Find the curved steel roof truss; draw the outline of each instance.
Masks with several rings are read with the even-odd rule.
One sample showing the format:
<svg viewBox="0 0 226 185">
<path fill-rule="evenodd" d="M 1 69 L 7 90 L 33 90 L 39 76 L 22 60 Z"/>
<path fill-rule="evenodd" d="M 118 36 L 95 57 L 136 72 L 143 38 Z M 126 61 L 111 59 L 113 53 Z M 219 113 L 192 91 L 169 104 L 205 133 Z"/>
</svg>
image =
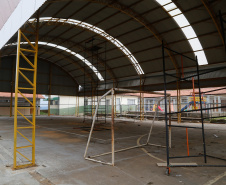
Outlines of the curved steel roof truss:
<svg viewBox="0 0 226 185">
<path fill-rule="evenodd" d="M 85 69 L 84 71 L 84 67 L 80 65 L 75 61 L 69 57 L 65 55 L 57 53 L 52 51 L 52 53 L 56 56 L 59 56 L 65 60 L 67 60 L 69 63 L 70 66 L 71 64 L 76 66 L 77 68 L 78 66 L 78 70 L 81 70 L 85 75 L 86 76 L 89 78 L 92 83 L 95 81 L 91 75 L 91 74 L 86 71 Z M 58 62 L 56 61 L 52 61 L 50 62 L 57 65 L 62 68 L 62 70 L 64 66 L 62 66 L 56 63 Z M 5 47 L 3 48 L 10 46 L 16 46 L 15 42 L 14 44 L 9 44 L 5 45 Z M 39 58 L 42 58 L 46 60 L 47 61 L 51 61 L 48 58 L 40 57 L 39 55 Z M 10 54 L 4 56 L 16 55 L 14 53 L 13 55 L 11 50 Z M 65 69 L 63 70 L 67 71 L 68 74 L 71 74 L 66 70 Z M 71 76 L 74 78 L 75 78 L 74 76 L 70 75 Z M 47 52 L 50 53 L 51 51 Z"/>
<path fill-rule="evenodd" d="M 88 66 L 89 66 L 96 75 L 100 81 L 104 81 L 103 77 L 102 76 L 96 68 L 97 67 L 95 67 L 87 60 L 82 56 L 79 54 L 63 46 L 58 45 L 51 43 L 50 43 L 39 41 L 38 43 L 39 45 L 43 45 L 55 48 L 61 50 L 62 50 L 76 57 L 82 61 Z M 12 43 L 5 45 L 6 47 L 9 46 L 17 45 L 17 43 Z M 25 45 L 29 44 L 26 42 L 21 42 L 21 44 Z M 35 42 L 31 42 L 32 44 Z"/>
<path fill-rule="evenodd" d="M 214 23 L 221 39 L 223 44 L 225 44 L 224 41 L 224 39 L 222 34 L 222 30 L 219 23 L 217 19 L 217 17 L 212 8 L 211 7 L 210 3 L 206 0 L 201 0 L 203 4 L 208 12 Z"/>
<path fill-rule="evenodd" d="M 90 0 L 91 2 L 98 3 L 102 4 L 107 6 L 118 10 L 127 15 L 131 17 L 135 20 L 141 24 L 153 34 L 155 38 L 160 42 L 158 43 L 162 43 L 163 39 L 159 33 L 157 31 L 151 24 L 151 23 L 147 21 L 144 17 L 135 11 L 128 7 L 116 1 L 106 0 Z M 170 58 L 174 66 L 177 73 L 180 73 L 178 64 L 177 64 L 176 60 L 171 52 L 167 50 L 168 51 L 166 51 Z M 167 42 L 164 42 L 166 46 L 167 46 Z"/>
<path fill-rule="evenodd" d="M 65 24 L 74 25 L 72 26 L 80 27 L 84 29 L 86 29 L 99 35 L 105 39 L 109 41 L 122 51 L 128 58 L 134 67 L 138 74 L 139 75 L 143 75 L 144 73 L 141 67 L 136 59 L 130 51 L 117 39 L 107 33 L 103 30 L 93 25 L 78 20 L 70 19 L 57 18 L 49 17 L 42 17 L 39 19 L 40 23 L 45 22 L 46 22 L 49 24 L 53 23 L 56 24 L 61 24 L 59 25 Z M 29 21 L 31 24 L 34 20 L 35 19 L 30 19 Z"/>
<path fill-rule="evenodd" d="M 60 41 L 61 43 L 65 43 L 62 45 L 66 47 L 66 48 L 70 48 L 72 51 L 74 47 L 75 48 L 76 48 L 81 51 L 85 51 L 87 53 L 95 59 L 105 68 L 106 68 L 106 70 L 111 77 L 114 82 L 117 83 L 117 80 L 115 75 L 113 71 L 106 63 L 103 59 L 98 56 L 98 58 L 96 55 L 92 56 L 92 52 L 91 54 L 90 50 L 86 49 L 81 45 L 78 43 L 77 43 L 70 41 L 64 42 L 64 40 L 59 38 L 50 37 L 48 36 L 49 37 L 44 37 L 41 35 L 40 34 L 41 40 L 39 41 L 48 42 L 49 42 L 50 39 L 52 44 L 53 43 L 55 44 Z M 69 56 L 67 57 L 65 58 L 67 58 L 71 57 Z M 33 38 L 29 39 L 32 40 L 32 39 Z M 79 67 L 82 68 L 82 66 Z M 59 60 L 61 60 L 60 58 Z"/>
</svg>

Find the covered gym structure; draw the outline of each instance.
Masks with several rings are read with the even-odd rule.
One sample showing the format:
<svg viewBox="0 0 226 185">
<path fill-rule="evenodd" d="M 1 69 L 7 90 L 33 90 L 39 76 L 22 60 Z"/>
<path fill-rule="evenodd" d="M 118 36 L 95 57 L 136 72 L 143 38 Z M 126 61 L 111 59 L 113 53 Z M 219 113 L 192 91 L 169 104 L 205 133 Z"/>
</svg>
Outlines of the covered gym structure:
<svg viewBox="0 0 226 185">
<path fill-rule="evenodd" d="M 226 29 L 226 0 L 218 0 L 77 0 L 1 0 L 0 8 L 0 92 L 11 92 L 10 111 L 10 117 L 0 117 L 0 178 L 4 184 L 117 184 L 222 184 L 226 183 L 226 128 L 224 124 L 209 124 L 206 112 L 211 109 L 226 109 L 223 105 L 208 107 L 204 106 L 203 94 L 211 93 L 216 90 L 206 92 L 201 89 L 208 87 L 215 87 L 220 90 L 225 89 L 226 72 L 226 47 L 225 43 Z M 47 116 L 36 116 L 36 98 L 38 94 L 47 95 L 50 107 L 51 95 L 76 96 L 76 108 L 75 116 L 51 116 L 49 111 Z M 116 113 L 116 96 L 123 93 L 138 93 L 140 97 L 136 119 L 128 119 Z M 193 88 L 192 99 L 193 110 L 189 110 L 192 116 L 199 115 L 197 123 L 182 120 L 183 115 L 180 90 Z M 158 99 L 157 107 L 162 100 L 163 106 L 162 120 L 155 118 L 158 113 L 158 107 L 153 113 L 152 118 L 145 118 L 144 103 L 144 94 L 149 94 Z M 177 110 L 172 111 L 169 90 L 177 90 Z M 84 102 L 83 115 L 79 114 L 79 104 L 81 97 Z M 21 98 L 29 103 L 28 107 L 18 106 Z M 20 109 L 30 109 L 32 116 L 26 116 Z M 33 100 L 27 98 L 25 94 L 33 94 Z M 106 106 L 110 106 L 111 113 L 106 112 Z M 110 96 L 110 102 L 106 101 L 106 95 Z M 99 109 L 103 109 L 102 113 L 98 114 Z M 172 120 L 173 115 L 177 119 Z M 15 98 L 13 102 L 13 93 Z"/>
</svg>

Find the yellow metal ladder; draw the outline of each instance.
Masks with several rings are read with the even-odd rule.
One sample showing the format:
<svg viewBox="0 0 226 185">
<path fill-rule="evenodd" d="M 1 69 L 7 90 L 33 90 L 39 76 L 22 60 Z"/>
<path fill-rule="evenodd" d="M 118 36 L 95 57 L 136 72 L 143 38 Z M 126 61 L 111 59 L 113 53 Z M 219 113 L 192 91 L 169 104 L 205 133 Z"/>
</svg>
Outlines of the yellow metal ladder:
<svg viewBox="0 0 226 185">
<path fill-rule="evenodd" d="M 15 94 L 14 117 L 14 160 L 13 169 L 17 169 L 35 165 L 35 142 L 36 108 L 36 91 L 37 69 L 38 47 L 38 20 L 37 18 L 36 27 L 33 33 L 36 37 L 35 42 L 31 42 L 20 29 L 18 32 L 18 36 L 17 57 L 16 69 L 15 90 Z M 29 103 L 31 107 L 22 107 L 18 106 L 18 94 Z M 30 119 L 24 114 L 22 113 L 21 109 L 27 109 L 31 110 L 32 114 L 32 118 Z M 17 156 L 18 154 L 26 159 L 25 164 L 17 164 Z M 30 158 L 24 155 L 22 150 L 26 148 L 31 148 L 31 154 Z M 29 100 L 23 92 L 34 94 L 32 100 Z M 35 60 L 32 61 L 27 57 L 25 53 L 30 53 Z M 26 123 L 22 122 L 18 120 L 18 115 L 22 116 L 26 121 Z M 30 47 L 30 49 L 26 49 L 21 47 L 22 44 Z M 23 58 L 23 62 L 30 67 L 24 67 L 21 63 Z M 27 145 L 22 144 L 22 146 L 20 145 L 26 141 Z M 23 39 L 25 42 L 21 43 Z M 18 135 L 20 139 L 19 141 Z M 22 139 L 25 141 L 20 140 Z"/>
</svg>

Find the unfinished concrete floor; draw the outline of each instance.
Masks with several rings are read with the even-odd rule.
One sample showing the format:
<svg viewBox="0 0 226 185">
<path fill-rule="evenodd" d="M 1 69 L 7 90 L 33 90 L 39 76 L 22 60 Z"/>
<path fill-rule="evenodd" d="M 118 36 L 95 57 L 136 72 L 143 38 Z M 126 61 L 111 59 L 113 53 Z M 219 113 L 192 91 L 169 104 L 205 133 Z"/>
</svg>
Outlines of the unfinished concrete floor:
<svg viewBox="0 0 226 185">
<path fill-rule="evenodd" d="M 115 154 L 115 167 L 84 160 L 83 156 L 89 132 L 90 123 L 82 123 L 83 118 L 67 117 L 37 117 L 36 146 L 36 167 L 12 171 L 13 157 L 13 118 L 5 117 L 0 117 L 0 184 L 20 185 L 21 184 L 31 185 L 42 184 L 50 184 L 109 185 L 149 185 L 154 184 L 158 185 L 165 184 L 173 185 L 180 184 L 185 184 L 192 185 L 196 184 L 219 185 L 226 184 L 226 167 L 172 167 L 170 176 L 165 175 L 165 167 L 158 167 L 157 163 L 166 161 L 166 153 L 165 148 L 150 146 L 129 150 Z M 115 126 L 116 150 L 121 148 L 133 146 L 139 144 L 145 143 L 150 126 L 151 121 L 138 122 L 117 120 Z M 218 157 L 225 158 L 226 148 L 226 124 L 205 124 L 207 153 Z M 110 128 L 110 124 L 97 124 L 89 147 L 88 154 L 90 156 L 110 151 L 111 133 Z M 186 146 L 186 133 L 184 128 L 172 128 L 172 147 L 170 150 L 170 156 L 183 155 L 187 155 Z M 189 129 L 189 133 L 190 155 L 196 155 L 203 151 L 202 144 L 201 129 Z M 157 121 L 153 129 L 150 143 L 165 145 L 165 130 L 163 121 Z M 170 162 L 194 162 L 199 164 L 203 164 L 203 157 L 198 157 L 194 158 L 173 160 Z M 226 165 L 226 161 L 207 157 L 208 164 L 222 164 Z M 96 159 L 110 162 L 112 156 L 102 156 Z M 24 163 L 24 159 L 20 157 L 16 160 L 20 163 Z M 188 124 L 198 126 L 198 123 L 181 123 L 184 125 Z M 22 152 L 29 156 L 29 149 Z M 21 140 L 20 145 L 26 144 L 24 140 Z M 21 124 L 26 123 L 21 117 Z M 26 134 L 29 134 L 27 129 Z"/>
</svg>

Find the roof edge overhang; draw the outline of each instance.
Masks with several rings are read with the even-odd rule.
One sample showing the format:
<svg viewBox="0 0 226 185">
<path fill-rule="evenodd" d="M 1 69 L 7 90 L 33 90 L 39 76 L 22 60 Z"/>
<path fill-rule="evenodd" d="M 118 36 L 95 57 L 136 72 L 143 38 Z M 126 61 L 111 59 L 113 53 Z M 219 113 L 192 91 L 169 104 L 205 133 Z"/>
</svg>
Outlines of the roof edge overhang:
<svg viewBox="0 0 226 185">
<path fill-rule="evenodd" d="M 27 20 L 41 7 L 46 0 L 37 0 L 39 1 L 33 0 L 21 0 L 17 7 L 14 10 L 9 17 L 0 31 L 0 50 L 8 41 Z"/>
</svg>

